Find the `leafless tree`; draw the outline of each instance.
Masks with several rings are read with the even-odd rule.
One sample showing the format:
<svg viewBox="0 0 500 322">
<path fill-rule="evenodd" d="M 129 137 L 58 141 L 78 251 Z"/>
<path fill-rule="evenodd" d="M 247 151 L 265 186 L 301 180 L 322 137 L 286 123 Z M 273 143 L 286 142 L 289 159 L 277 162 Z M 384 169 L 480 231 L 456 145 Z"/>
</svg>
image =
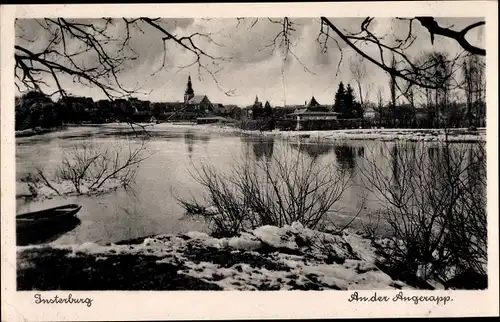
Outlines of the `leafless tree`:
<svg viewBox="0 0 500 322">
<path fill-rule="evenodd" d="M 383 94 L 384 90 L 383 86 L 379 85 L 377 89 L 377 105 L 376 105 L 378 117 L 379 119 L 379 127 L 382 123 L 382 120 L 384 112 L 384 107 Z"/>
<path fill-rule="evenodd" d="M 465 95 L 467 107 L 467 117 L 469 126 L 474 126 L 473 104 L 479 107 L 476 112 L 480 112 L 479 109 L 482 105 L 484 92 L 484 63 L 478 56 L 468 55 L 463 62 L 462 75 L 463 73 L 463 82 L 462 84 Z"/>
<path fill-rule="evenodd" d="M 416 108 L 415 99 L 416 93 L 415 87 L 411 82 L 403 81 L 403 84 L 402 97 L 403 95 L 410 105 L 411 110 L 413 115 L 412 114 L 413 119 L 415 116 Z M 415 119 L 412 120 L 415 121 Z"/>
<path fill-rule="evenodd" d="M 472 273 L 485 276 L 487 255 L 486 178 L 486 157 L 484 144 L 451 146 L 446 142 L 437 146 L 431 147 L 422 144 L 410 145 L 397 143 L 383 150 L 378 162 L 368 160 L 362 173 L 365 180 L 365 186 L 377 196 L 384 207 L 384 216 L 391 228 L 391 242 L 383 246 L 382 250 L 389 264 L 401 278 L 419 277 L 424 280 L 436 279 L 449 286 L 449 282 L 458 275 Z M 392 164 L 388 170 L 379 164 Z M 381 159 L 385 162 L 379 163 Z"/>
<path fill-rule="evenodd" d="M 357 56 L 355 57 L 350 59 L 349 65 L 351 74 L 355 81 L 357 85 L 359 93 L 360 102 L 363 108 L 364 108 L 365 98 L 363 95 L 362 87 L 362 83 L 365 78 L 366 78 L 367 74 L 366 67 L 364 63 L 364 58 L 361 56 Z M 366 92 L 365 95 L 367 94 Z"/>
<path fill-rule="evenodd" d="M 458 88 L 455 78 L 450 76 L 455 74 L 457 70 L 458 62 L 450 61 L 447 54 L 443 52 L 432 52 L 424 54 L 423 59 L 429 66 L 426 72 L 427 74 L 427 79 L 437 86 L 428 92 L 430 98 L 433 102 L 432 107 L 437 121 L 440 122 L 443 115 L 445 115 L 449 104 L 451 90 Z M 433 98 L 431 92 L 433 92 Z"/>
<path fill-rule="evenodd" d="M 397 91 L 396 93 L 397 87 L 396 76 L 393 74 L 389 74 L 389 85 L 391 97 L 391 122 L 394 127 L 396 121 L 395 119 L 395 115 L 397 99 L 396 94 L 397 96 Z M 394 56 L 391 62 L 391 67 L 395 69 L 397 64 L 395 59 Z"/>
</svg>

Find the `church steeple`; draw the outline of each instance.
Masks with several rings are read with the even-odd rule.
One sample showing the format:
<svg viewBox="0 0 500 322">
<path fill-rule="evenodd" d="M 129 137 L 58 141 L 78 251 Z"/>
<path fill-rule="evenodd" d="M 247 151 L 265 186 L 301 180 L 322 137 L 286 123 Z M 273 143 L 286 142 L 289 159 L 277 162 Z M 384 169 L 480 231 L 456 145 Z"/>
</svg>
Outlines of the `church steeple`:
<svg viewBox="0 0 500 322">
<path fill-rule="evenodd" d="M 254 105 L 253 103 L 253 107 L 258 108 L 262 108 L 262 102 L 260 102 L 257 95 L 256 94 Z"/>
<path fill-rule="evenodd" d="M 194 91 L 192 87 L 192 84 L 190 75 L 189 74 L 188 79 L 187 86 L 185 91 L 184 98 L 184 102 L 187 103 L 190 99 L 194 97 Z"/>
</svg>

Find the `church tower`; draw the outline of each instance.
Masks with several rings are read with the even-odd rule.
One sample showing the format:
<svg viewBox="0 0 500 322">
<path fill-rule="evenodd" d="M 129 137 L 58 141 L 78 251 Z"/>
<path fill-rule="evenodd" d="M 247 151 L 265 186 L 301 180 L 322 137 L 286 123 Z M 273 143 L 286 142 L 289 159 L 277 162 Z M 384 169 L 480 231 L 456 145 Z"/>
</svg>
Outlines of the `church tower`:
<svg viewBox="0 0 500 322">
<path fill-rule="evenodd" d="M 262 108 L 263 104 L 262 106 L 262 102 L 260 102 L 257 95 L 256 95 L 254 104 L 253 105 L 254 108 Z"/>
<path fill-rule="evenodd" d="M 189 74 L 188 79 L 187 86 L 185 91 L 184 98 L 184 103 L 187 103 L 190 99 L 194 97 L 194 91 L 192 87 L 191 78 Z"/>
</svg>

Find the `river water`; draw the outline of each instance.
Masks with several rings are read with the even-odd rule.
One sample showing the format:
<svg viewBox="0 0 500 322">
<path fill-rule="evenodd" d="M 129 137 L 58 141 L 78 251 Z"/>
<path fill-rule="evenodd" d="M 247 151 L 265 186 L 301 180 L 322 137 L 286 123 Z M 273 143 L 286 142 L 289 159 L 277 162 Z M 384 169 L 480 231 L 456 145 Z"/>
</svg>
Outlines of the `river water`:
<svg viewBox="0 0 500 322">
<path fill-rule="evenodd" d="M 69 203 L 81 204 L 82 208 L 78 214 L 81 224 L 55 241 L 55 243 L 81 243 L 89 241 L 100 243 L 106 243 L 156 234 L 185 232 L 193 230 L 208 231 L 207 225 L 201 220 L 186 216 L 176 197 L 200 197 L 204 190 L 192 177 L 193 167 L 200 163 L 209 164 L 222 171 L 228 170 L 236 163 L 242 160 L 261 160 L 270 159 L 279 152 L 288 149 L 320 158 L 323 163 L 334 163 L 352 175 L 352 181 L 331 213 L 332 219 L 340 225 L 350 222 L 354 215 L 361 212 L 353 223 L 353 228 L 360 228 L 368 221 L 372 221 L 384 207 L 372 190 L 364 187 L 361 173 L 368 162 L 376 162 L 384 172 L 390 173 L 395 165 L 389 160 L 380 156 L 394 147 L 394 143 L 375 141 L 354 141 L 328 142 L 294 138 L 286 140 L 276 137 L 243 136 L 232 132 L 212 131 L 204 127 L 182 127 L 170 126 L 154 132 L 146 144 L 145 154 L 150 156 L 140 164 L 135 181 L 127 192 L 122 189 L 98 196 L 78 196 L 60 197 L 32 202 L 17 198 L 17 213 L 33 211 Z M 52 173 L 60 162 L 64 153 L 76 145 L 84 143 L 103 148 L 138 146 L 141 141 L 128 128 L 107 126 L 72 127 L 65 131 L 30 137 L 16 139 L 16 181 L 41 166 L 47 173 Z M 426 143 L 426 148 L 435 149 L 432 143 Z"/>
</svg>

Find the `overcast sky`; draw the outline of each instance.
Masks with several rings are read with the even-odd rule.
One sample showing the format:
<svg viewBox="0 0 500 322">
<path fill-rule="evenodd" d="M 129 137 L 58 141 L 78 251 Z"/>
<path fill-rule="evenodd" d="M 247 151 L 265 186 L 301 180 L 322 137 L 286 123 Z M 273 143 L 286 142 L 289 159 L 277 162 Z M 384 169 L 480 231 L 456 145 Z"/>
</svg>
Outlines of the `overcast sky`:
<svg viewBox="0 0 500 322">
<path fill-rule="evenodd" d="M 179 36 L 188 35 L 196 32 L 210 33 L 215 44 L 202 37 L 195 38 L 197 45 L 212 56 L 232 58 L 221 64 L 222 69 L 216 75 L 218 83 L 225 90 L 234 89 L 234 96 L 227 96 L 207 73 L 199 74 L 196 66 L 182 69 L 178 68 L 192 62 L 195 57 L 172 42 L 167 42 L 166 65 L 161 69 L 164 53 L 162 35 L 159 31 L 147 26 L 143 28 L 144 34 L 137 29 L 132 29 L 130 46 L 138 53 L 138 59 L 128 62 L 125 69 L 119 76 L 124 86 L 133 87 L 138 83 L 147 94 L 137 94 L 137 98 L 155 101 L 182 101 L 188 75 L 192 76 L 195 94 L 206 94 L 212 102 L 244 106 L 252 104 L 256 95 L 263 101 L 267 100 L 273 105 L 294 104 L 302 104 L 313 96 L 322 104 L 332 104 L 335 91 L 340 81 L 355 85 L 349 70 L 349 59 L 355 55 L 339 38 L 339 43 L 343 50 L 343 63 L 337 69 L 341 53 L 334 43 L 330 42 L 328 51 L 323 53 L 317 39 L 320 29 L 319 18 L 294 18 L 295 28 L 292 37 L 292 51 L 300 61 L 290 55 L 285 61 L 279 49 L 265 48 L 280 31 L 281 26 L 270 22 L 263 17 L 250 29 L 254 19 L 248 18 L 239 22 L 235 19 L 164 19 L 161 24 L 170 32 Z M 448 52 L 454 56 L 461 50 L 455 41 L 438 36 L 432 46 L 428 32 L 416 20 L 413 25 L 413 32 L 418 38 L 407 52 L 415 57 L 426 51 L 435 50 Z M 35 20 L 18 20 L 15 33 L 27 40 L 16 37 L 16 43 L 33 49 L 45 47 L 50 36 Z M 385 35 L 390 43 L 395 34 L 404 38 L 407 32 L 407 22 L 378 17 L 371 25 L 371 30 L 377 35 Z M 377 88 L 383 85 L 385 97 L 389 95 L 387 75 L 376 66 L 366 61 L 368 76 L 364 81 L 370 100 L 374 101 Z M 64 86 L 74 95 L 90 96 L 97 100 L 105 97 L 99 89 L 84 87 L 65 77 Z M 481 19 L 473 18 L 441 18 L 437 21 L 442 25 L 458 30 Z M 331 18 L 332 22 L 340 27 L 353 32 L 359 31 L 362 18 Z M 481 26 L 468 34 L 468 40 L 473 44 L 485 47 Z M 115 25 L 110 27 L 108 33 L 121 38 L 126 32 L 122 20 L 116 20 Z M 375 48 L 366 48 L 368 53 L 376 54 Z M 90 62 L 96 57 L 90 56 L 81 58 Z M 97 19 L 88 19 L 88 22 L 99 23 Z M 211 66 L 209 59 L 203 62 Z"/>
</svg>

